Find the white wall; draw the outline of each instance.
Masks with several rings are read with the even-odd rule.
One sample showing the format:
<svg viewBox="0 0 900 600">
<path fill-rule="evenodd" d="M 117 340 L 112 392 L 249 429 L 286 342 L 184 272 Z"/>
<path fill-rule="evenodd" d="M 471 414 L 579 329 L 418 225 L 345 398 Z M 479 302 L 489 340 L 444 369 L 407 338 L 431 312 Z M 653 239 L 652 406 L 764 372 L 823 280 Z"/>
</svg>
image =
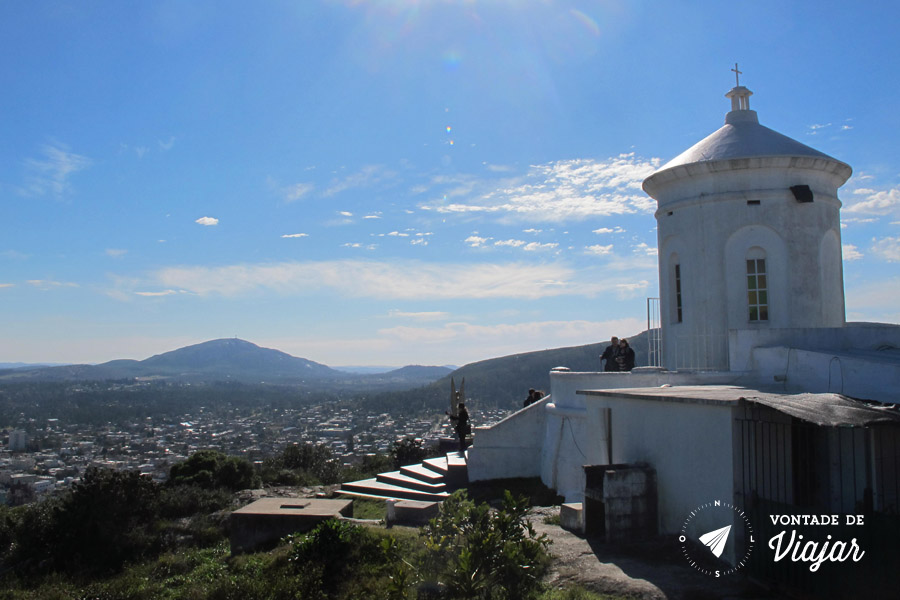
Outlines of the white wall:
<svg viewBox="0 0 900 600">
<path fill-rule="evenodd" d="M 545 406 L 551 401 L 549 396 L 538 402 L 519 410 L 491 427 L 476 427 L 473 445 L 468 451 L 467 458 L 468 478 L 472 481 L 519 477 L 535 477 L 540 475 L 542 444 L 546 419 Z"/>
<path fill-rule="evenodd" d="M 638 399 L 621 396 L 587 398 L 588 412 L 593 408 L 609 408 L 612 425 L 612 463 L 630 463 L 645 462 L 657 470 L 660 534 L 671 534 L 679 531 L 686 517 L 701 504 L 715 500 L 733 502 L 733 484 L 732 405 Z"/>
</svg>

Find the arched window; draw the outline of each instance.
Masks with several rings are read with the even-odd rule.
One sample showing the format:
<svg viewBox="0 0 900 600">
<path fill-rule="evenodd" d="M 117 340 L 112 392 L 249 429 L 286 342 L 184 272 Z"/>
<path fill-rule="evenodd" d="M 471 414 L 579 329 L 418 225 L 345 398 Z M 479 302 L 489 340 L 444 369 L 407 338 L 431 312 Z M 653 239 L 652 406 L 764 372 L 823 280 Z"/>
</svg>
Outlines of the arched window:
<svg viewBox="0 0 900 600">
<path fill-rule="evenodd" d="M 669 258 L 670 270 L 669 274 L 671 283 L 671 299 L 670 303 L 671 315 L 671 323 L 679 323 L 683 322 L 682 287 L 682 277 L 680 261 L 677 253 L 672 253 Z"/>
<path fill-rule="evenodd" d="M 750 322 L 765 322 L 769 320 L 769 305 L 768 292 L 769 294 L 766 259 L 766 253 L 762 248 L 754 247 L 748 251 L 746 259 L 748 300 L 748 316 Z"/>
</svg>

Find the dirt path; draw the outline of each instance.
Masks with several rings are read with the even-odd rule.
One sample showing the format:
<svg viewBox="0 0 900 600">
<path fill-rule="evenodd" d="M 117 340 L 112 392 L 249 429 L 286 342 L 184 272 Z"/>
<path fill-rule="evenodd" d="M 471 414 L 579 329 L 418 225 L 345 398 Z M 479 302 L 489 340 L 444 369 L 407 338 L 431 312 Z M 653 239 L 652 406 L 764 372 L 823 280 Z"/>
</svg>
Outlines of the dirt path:
<svg viewBox="0 0 900 600">
<path fill-rule="evenodd" d="M 550 550 L 555 559 L 548 581 L 554 588 L 577 584 L 591 591 L 627 598 L 654 600 L 706 600 L 736 598 L 749 599 L 772 598 L 763 591 L 749 584 L 742 575 L 719 578 L 711 578 L 696 571 L 685 563 L 675 542 L 656 541 L 625 546 L 608 544 L 580 537 L 555 525 L 544 523 L 544 517 L 558 514 L 559 507 L 534 508 L 532 522 L 536 531 L 547 535 L 553 542 Z"/>
</svg>

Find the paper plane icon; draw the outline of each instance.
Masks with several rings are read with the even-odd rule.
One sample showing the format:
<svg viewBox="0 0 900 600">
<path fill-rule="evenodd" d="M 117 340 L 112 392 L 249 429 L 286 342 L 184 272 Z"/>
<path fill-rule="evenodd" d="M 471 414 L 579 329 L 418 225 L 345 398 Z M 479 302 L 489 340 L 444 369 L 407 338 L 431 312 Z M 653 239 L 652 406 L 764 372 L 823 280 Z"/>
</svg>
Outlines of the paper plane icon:
<svg viewBox="0 0 900 600">
<path fill-rule="evenodd" d="M 707 546 L 710 550 L 717 558 L 720 557 L 724 550 L 731 527 L 731 525 L 706 533 L 699 538 L 700 542 Z"/>
</svg>

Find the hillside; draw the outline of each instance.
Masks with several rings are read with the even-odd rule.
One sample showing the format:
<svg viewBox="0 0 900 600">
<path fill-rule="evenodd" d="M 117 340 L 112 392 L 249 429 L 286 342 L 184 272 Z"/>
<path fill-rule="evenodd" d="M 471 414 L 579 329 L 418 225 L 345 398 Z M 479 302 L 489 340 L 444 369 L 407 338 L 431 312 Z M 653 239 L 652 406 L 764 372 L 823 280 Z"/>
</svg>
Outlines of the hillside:
<svg viewBox="0 0 900 600">
<path fill-rule="evenodd" d="M 550 392 L 550 370 L 561 365 L 573 371 L 601 371 L 599 357 L 609 342 L 605 341 L 600 343 L 530 352 L 484 360 L 465 365 L 442 378 L 419 389 L 375 396 L 367 400 L 367 404 L 391 410 L 396 413 L 421 410 L 444 411 L 448 405 L 452 378 L 458 388 L 464 378 L 466 398 L 473 406 L 482 408 L 495 407 L 509 409 L 521 407 L 530 388 L 540 389 L 546 393 Z M 636 355 L 636 366 L 646 366 L 648 362 L 647 342 L 648 336 L 646 331 L 627 338 Z"/>
</svg>

